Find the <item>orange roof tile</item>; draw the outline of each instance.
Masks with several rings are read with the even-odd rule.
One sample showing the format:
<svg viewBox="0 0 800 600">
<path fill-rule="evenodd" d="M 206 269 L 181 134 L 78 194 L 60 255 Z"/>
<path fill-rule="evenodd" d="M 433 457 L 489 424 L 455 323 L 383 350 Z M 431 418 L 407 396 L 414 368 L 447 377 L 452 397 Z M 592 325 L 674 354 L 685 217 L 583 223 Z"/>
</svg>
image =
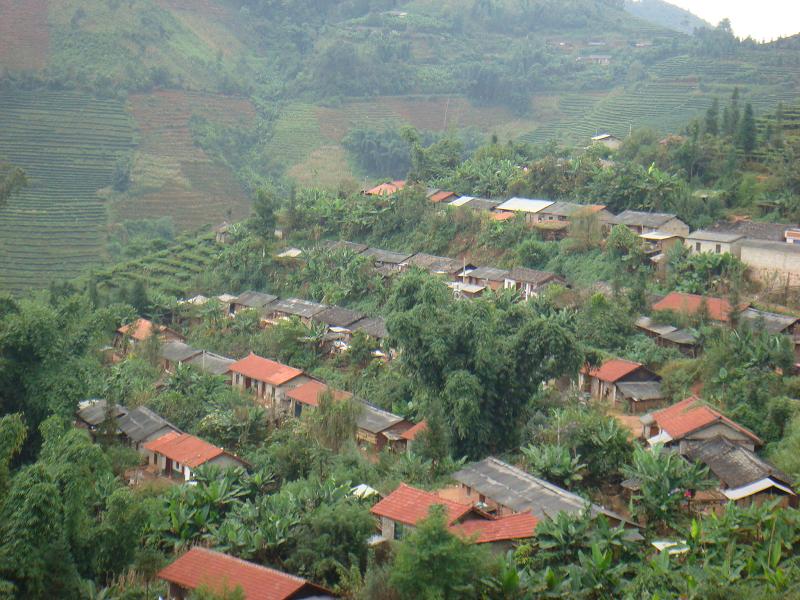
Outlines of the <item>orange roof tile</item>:
<svg viewBox="0 0 800 600">
<path fill-rule="evenodd" d="M 145 448 L 150 451 L 164 456 L 191 468 L 195 468 L 225 453 L 224 450 L 192 435 L 174 432 L 170 432 L 158 438 L 145 444 Z"/>
<path fill-rule="evenodd" d="M 402 438 L 407 440 L 412 441 L 416 438 L 419 433 L 427 429 L 428 425 L 426 420 L 423 420 L 401 434 Z"/>
<path fill-rule="evenodd" d="M 304 404 L 311 406 L 318 406 L 320 397 L 330 389 L 327 385 L 317 380 L 312 380 L 291 390 L 287 393 L 287 397 Z M 347 399 L 352 397 L 351 393 L 340 390 L 333 390 L 333 399 L 338 400 Z"/>
<path fill-rule="evenodd" d="M 516 215 L 515 213 L 506 211 L 499 212 L 494 212 L 490 213 L 492 219 L 498 221 L 503 221 L 513 219 Z"/>
<path fill-rule="evenodd" d="M 236 362 L 230 366 L 229 372 L 237 373 L 256 380 L 268 383 L 272 385 L 282 385 L 295 378 L 303 374 L 303 371 L 256 355 L 252 353 L 250 355 Z"/>
<path fill-rule="evenodd" d="M 377 516 L 385 517 L 394 521 L 413 526 L 428 516 L 432 506 L 440 505 L 445 507 L 448 518 L 448 523 L 452 524 L 472 510 L 472 506 L 468 504 L 462 504 L 445 499 L 435 494 L 401 483 L 394 491 L 372 507 L 371 512 Z"/>
<path fill-rule="evenodd" d="M 751 438 L 758 445 L 763 445 L 762 440 L 756 435 L 706 404 L 696 396 L 692 396 L 669 407 L 653 413 L 652 415 L 659 428 L 665 431 L 674 440 L 678 440 L 693 432 L 719 421 Z"/>
<path fill-rule="evenodd" d="M 727 300 L 713 297 L 706 297 L 699 295 L 676 292 L 672 292 L 651 307 L 653 311 L 661 311 L 668 310 L 684 314 L 695 315 L 699 313 L 704 301 L 707 308 L 709 317 L 714 320 L 723 322 L 727 322 L 732 311 L 730 303 Z M 743 310 L 749 306 L 749 304 L 742 304 L 738 310 Z"/>
<path fill-rule="evenodd" d="M 128 335 L 132 338 L 138 341 L 145 341 L 152 333 L 155 325 L 150 321 L 144 318 L 140 318 L 132 323 L 119 327 L 116 331 L 123 335 Z M 156 331 L 161 332 L 164 328 L 160 325 L 156 327 Z"/>
<path fill-rule="evenodd" d="M 205 585 L 213 592 L 221 592 L 227 587 L 229 591 L 241 586 L 246 600 L 287 600 L 295 597 L 302 590 L 307 595 L 331 594 L 327 590 L 298 577 L 204 548 L 195 547 L 160 571 L 157 576 L 184 589 L 193 590 Z"/>
<path fill-rule="evenodd" d="M 594 377 L 606 382 L 613 383 L 626 376 L 632 373 L 643 366 L 642 364 L 621 359 L 613 359 L 603 363 L 600 368 L 589 369 L 588 373 L 590 377 Z M 584 368 L 582 372 L 586 373 L 588 369 Z"/>
<path fill-rule="evenodd" d="M 430 201 L 434 203 L 438 203 L 449 199 L 458 195 L 453 192 L 449 191 L 443 191 L 441 190 L 436 192 L 429 197 Z"/>
<path fill-rule="evenodd" d="M 529 513 L 519 513 L 493 519 L 471 519 L 451 526 L 450 531 L 458 535 L 471 538 L 475 536 L 476 544 L 523 539 L 534 537 L 538 521 L 534 515 Z"/>
<path fill-rule="evenodd" d="M 366 191 L 365 194 L 367 195 L 388 196 L 396 193 L 404 188 L 407 182 L 400 180 L 395 181 L 382 183 Z"/>
</svg>

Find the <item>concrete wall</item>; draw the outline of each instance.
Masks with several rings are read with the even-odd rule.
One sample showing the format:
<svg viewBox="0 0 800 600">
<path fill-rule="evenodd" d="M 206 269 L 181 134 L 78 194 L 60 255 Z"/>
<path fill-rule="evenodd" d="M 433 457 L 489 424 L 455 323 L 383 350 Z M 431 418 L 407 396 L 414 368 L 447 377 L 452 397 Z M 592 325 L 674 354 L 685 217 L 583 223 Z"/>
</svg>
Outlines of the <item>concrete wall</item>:
<svg viewBox="0 0 800 600">
<path fill-rule="evenodd" d="M 721 242 L 716 242 L 705 240 L 687 239 L 684 244 L 693 254 L 702 253 L 729 253 L 738 257 L 740 254 L 740 245 Z"/>
<path fill-rule="evenodd" d="M 788 252 L 782 252 L 777 248 L 773 249 L 753 246 L 742 244 L 740 248 L 740 258 L 750 269 L 753 276 L 764 284 L 780 286 L 800 286 L 800 253 L 792 251 Z"/>
</svg>

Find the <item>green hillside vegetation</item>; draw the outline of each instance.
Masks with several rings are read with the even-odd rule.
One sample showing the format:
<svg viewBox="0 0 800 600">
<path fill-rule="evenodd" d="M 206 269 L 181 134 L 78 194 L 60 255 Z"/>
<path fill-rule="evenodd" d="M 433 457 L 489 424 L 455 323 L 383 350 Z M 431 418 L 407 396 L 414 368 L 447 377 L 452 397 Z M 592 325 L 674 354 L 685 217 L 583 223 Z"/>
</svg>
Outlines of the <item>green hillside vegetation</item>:
<svg viewBox="0 0 800 600">
<path fill-rule="evenodd" d="M 690 12 L 663 0 L 626 0 L 625 9 L 632 14 L 642 19 L 683 33 L 690 34 L 697 28 L 712 28 L 711 24 Z"/>
<path fill-rule="evenodd" d="M 463 136 L 582 146 L 598 131 L 623 136 L 637 127 L 649 127 L 661 134 L 671 133 L 737 87 L 758 115 L 792 103 L 800 86 L 800 56 L 788 41 L 764 46 L 736 40 L 725 24 L 692 37 L 630 15 L 619 0 L 536 0 L 414 1 L 374 0 L 332 2 L 267 0 L 128 0 L 0 0 L 0 66 L 4 67 L 0 121 L 14 134 L 0 136 L 0 157 L 32 173 L 33 184 L 6 209 L 0 226 L 10 233 L 0 251 L 0 287 L 12 291 L 43 285 L 64 268 L 69 274 L 92 262 L 104 260 L 108 226 L 123 220 L 169 216 L 179 230 L 246 216 L 253 190 L 268 183 L 312 185 L 347 190 L 363 185 L 365 179 L 400 175 L 380 161 L 365 162 L 347 141 L 358 130 L 382 131 L 410 124 L 429 135 L 455 132 Z M 127 129 L 124 141 L 89 137 L 66 148 L 51 115 L 70 123 L 76 94 L 97 105 L 112 106 Z M 9 255 L 24 230 L 53 231 L 52 220 L 64 203 L 59 194 L 71 194 L 72 215 L 60 221 L 56 239 L 79 228 L 82 251 L 56 252 L 58 264 L 36 250 Z M 45 183 L 40 174 L 64 169 L 59 155 L 87 147 L 87 164 L 102 155 L 105 169 L 70 183 Z M 30 93 L 54 111 L 29 110 L 19 122 L 13 98 Z M 20 131 L 36 132 L 40 149 L 33 158 Z M 20 229 L 22 203 L 39 198 Z M 589 56 L 607 56 L 610 64 L 595 64 Z M 92 111 L 83 111 L 78 118 L 92 120 Z"/>
</svg>

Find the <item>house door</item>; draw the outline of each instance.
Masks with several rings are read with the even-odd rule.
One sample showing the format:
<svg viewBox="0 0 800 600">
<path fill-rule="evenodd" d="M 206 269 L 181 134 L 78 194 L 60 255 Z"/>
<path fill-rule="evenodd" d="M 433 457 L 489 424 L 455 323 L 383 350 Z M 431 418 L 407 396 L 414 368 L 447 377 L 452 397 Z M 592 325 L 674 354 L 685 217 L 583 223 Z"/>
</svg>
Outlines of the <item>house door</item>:
<svg viewBox="0 0 800 600">
<path fill-rule="evenodd" d="M 165 472 L 169 477 L 170 475 L 171 477 L 173 464 L 171 459 L 167 458 L 165 460 Z"/>
</svg>

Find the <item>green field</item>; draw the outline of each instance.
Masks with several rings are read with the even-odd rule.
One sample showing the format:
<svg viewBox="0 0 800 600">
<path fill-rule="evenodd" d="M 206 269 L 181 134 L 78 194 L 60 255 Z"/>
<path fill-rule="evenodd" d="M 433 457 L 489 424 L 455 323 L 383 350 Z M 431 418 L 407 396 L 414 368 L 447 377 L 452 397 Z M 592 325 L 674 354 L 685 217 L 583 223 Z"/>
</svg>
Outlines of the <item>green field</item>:
<svg viewBox="0 0 800 600">
<path fill-rule="evenodd" d="M 44 286 L 53 279 L 76 276 L 86 265 L 103 259 L 107 221 L 106 207 L 98 191 L 111 185 L 117 157 L 133 146 L 133 127 L 122 103 L 70 92 L 2 92 L 0 96 L 0 151 L 3 159 L 23 168 L 27 173 L 30 185 L 0 210 L 0 291 L 16 293 L 28 288 Z"/>
</svg>

